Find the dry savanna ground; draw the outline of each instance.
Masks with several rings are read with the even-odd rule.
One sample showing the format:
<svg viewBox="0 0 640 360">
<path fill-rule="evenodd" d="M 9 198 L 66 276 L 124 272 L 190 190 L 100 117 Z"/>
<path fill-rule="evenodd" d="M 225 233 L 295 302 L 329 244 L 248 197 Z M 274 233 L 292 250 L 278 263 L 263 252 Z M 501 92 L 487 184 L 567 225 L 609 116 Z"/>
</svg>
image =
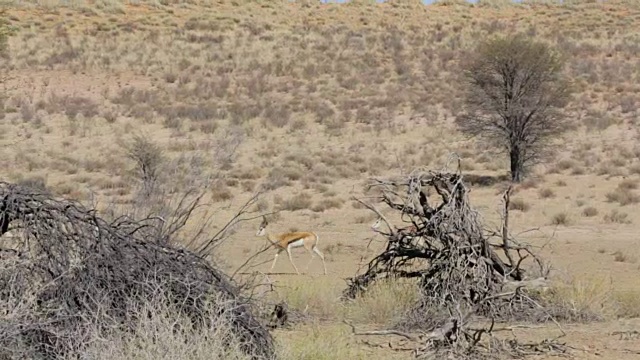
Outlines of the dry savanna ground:
<svg viewBox="0 0 640 360">
<path fill-rule="evenodd" d="M 277 287 L 274 296 L 308 315 L 305 321 L 289 329 L 274 331 L 284 355 L 297 359 L 366 359 L 409 358 L 411 354 L 366 346 L 341 321 L 349 318 L 361 328 L 383 328 L 393 323 L 417 296 L 411 283 L 385 283 L 354 304 L 342 305 L 337 301 L 345 282 L 382 244 L 368 228 L 376 217 L 351 201 L 371 177 L 398 175 L 418 167 L 441 168 L 452 151 L 461 156 L 464 174 L 502 176 L 507 168 L 507 159 L 491 153 L 483 144 L 463 138 L 452 123 L 463 102 L 458 63 L 480 38 L 521 30 L 562 49 L 569 60 L 565 71 L 573 80 L 576 93 L 566 112 L 573 126 L 561 141 L 560 152 L 517 187 L 512 206 L 513 232 L 538 228 L 519 237 L 544 247 L 540 252 L 554 265 L 553 278 L 567 307 L 591 310 L 600 321 L 565 325 L 566 341 L 576 348 L 578 359 L 637 359 L 640 341 L 611 335 L 615 331 L 640 330 L 640 280 L 640 246 L 640 134 L 638 130 L 640 95 L 640 5 L 629 1 L 572 1 L 562 6 L 533 2 L 516 6 L 495 1 L 473 6 L 451 1 L 427 7 L 416 1 L 389 1 L 383 5 L 359 1 L 342 5 L 324 5 L 310 1 L 159 1 L 131 5 L 110 0 L 64 5 L 52 0 L 8 2 L 6 17 L 18 32 L 11 38 L 0 126 L 3 180 L 45 185 L 57 195 L 118 208 L 136 203 L 139 179 L 122 146 L 138 133 L 161 150 L 158 182 L 171 195 L 194 186 L 207 188 L 207 210 L 216 212 L 214 226 L 220 226 L 254 191 L 267 190 L 256 206 L 262 212 L 279 211 L 271 231 L 310 230 L 318 232 L 329 272 L 325 278 L 317 258 L 307 274 L 297 276 L 283 255 L 270 279 Z M 265 245 L 265 239 L 254 237 L 260 220 L 242 223 L 214 256 L 230 272 Z M 498 225 L 502 182 L 472 185 L 471 200 L 490 224 Z M 542 338 L 556 335 L 553 325 L 527 331 L 525 337 Z M 273 254 L 266 252 L 249 271 L 268 271 Z M 293 258 L 302 271 L 309 256 L 298 250 Z M 384 342 L 389 339 L 371 338 L 370 342 Z"/>
</svg>

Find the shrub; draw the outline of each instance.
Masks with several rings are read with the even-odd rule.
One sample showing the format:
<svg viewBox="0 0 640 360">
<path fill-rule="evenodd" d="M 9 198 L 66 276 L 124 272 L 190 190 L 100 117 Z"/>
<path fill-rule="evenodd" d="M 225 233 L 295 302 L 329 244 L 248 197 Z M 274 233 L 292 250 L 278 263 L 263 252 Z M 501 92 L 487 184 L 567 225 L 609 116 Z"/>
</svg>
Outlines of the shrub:
<svg viewBox="0 0 640 360">
<path fill-rule="evenodd" d="M 211 196 L 213 201 L 218 202 L 227 201 L 233 198 L 233 195 L 226 185 L 222 184 L 213 187 L 211 192 Z"/>
<path fill-rule="evenodd" d="M 93 330 L 95 337 L 88 347 L 78 352 L 78 358 L 87 358 L 99 360 L 126 360 L 130 359 L 145 360 L 152 360 L 164 358 L 181 359 L 187 354 L 189 359 L 197 360 L 214 359 L 247 360 L 251 358 L 242 352 L 239 341 L 231 330 L 230 319 L 224 314 L 209 317 L 206 322 L 207 326 L 195 332 L 189 330 L 191 326 L 188 319 L 179 312 L 157 301 L 151 300 L 129 315 L 136 319 L 131 331 L 119 330 L 113 330 L 105 337 L 100 335 L 99 331 Z"/>
<path fill-rule="evenodd" d="M 614 209 L 609 213 L 604 215 L 603 220 L 607 223 L 628 224 L 632 223 L 630 222 L 632 221 L 628 219 L 628 215 L 627 213 L 619 212 L 618 210 Z"/>
<path fill-rule="evenodd" d="M 134 135 L 131 141 L 123 145 L 127 157 L 135 163 L 135 171 L 142 184 L 143 194 L 148 196 L 156 189 L 161 173 L 161 168 L 166 160 L 162 149 L 155 143 L 151 141 L 148 137 L 141 135 Z"/>
<path fill-rule="evenodd" d="M 552 216 L 551 223 L 553 225 L 567 225 L 570 223 L 570 219 L 569 215 L 565 212 L 559 212 Z"/>
<path fill-rule="evenodd" d="M 311 196 L 306 193 L 300 193 L 293 196 L 288 199 L 281 204 L 281 210 L 296 211 L 310 208 L 312 204 Z"/>
<path fill-rule="evenodd" d="M 601 279 L 584 279 L 567 281 L 554 285 L 545 296 L 545 302 L 551 314 L 557 318 L 569 321 L 578 321 L 582 322 L 603 320 L 615 315 L 615 305 L 612 298 L 611 284 L 603 278 Z"/>
<path fill-rule="evenodd" d="M 614 261 L 619 262 L 632 262 L 632 263 L 637 261 L 638 260 L 634 258 L 629 255 L 618 250 L 613 253 L 614 259 Z"/>
<path fill-rule="evenodd" d="M 612 202 L 617 202 L 623 206 L 640 202 L 640 197 L 636 194 L 630 190 L 626 188 L 619 188 L 611 192 L 607 193 L 606 196 L 607 201 Z"/>
<path fill-rule="evenodd" d="M 518 210 L 524 212 L 528 211 L 529 210 L 531 206 L 522 199 L 520 198 L 515 198 L 510 201 L 509 205 L 509 209 L 512 210 Z"/>
<path fill-rule="evenodd" d="M 555 194 L 552 189 L 546 188 L 539 190 L 539 196 L 544 199 L 546 198 L 550 198 L 555 197 Z"/>
<path fill-rule="evenodd" d="M 414 306 L 419 297 L 419 288 L 415 281 L 404 279 L 387 279 L 374 284 L 362 297 L 356 298 L 354 302 L 347 307 L 347 316 L 352 319 L 361 323 L 366 323 L 389 324 L 396 320 Z"/>
<path fill-rule="evenodd" d="M 582 212 L 583 216 L 588 217 L 592 217 L 597 215 L 598 214 L 598 210 L 594 207 L 585 207 Z"/>
<path fill-rule="evenodd" d="M 344 200 L 333 198 L 331 199 L 324 199 L 322 200 L 311 208 L 314 212 L 322 212 L 326 210 L 335 208 L 336 209 L 342 207 L 343 201 Z"/>
</svg>

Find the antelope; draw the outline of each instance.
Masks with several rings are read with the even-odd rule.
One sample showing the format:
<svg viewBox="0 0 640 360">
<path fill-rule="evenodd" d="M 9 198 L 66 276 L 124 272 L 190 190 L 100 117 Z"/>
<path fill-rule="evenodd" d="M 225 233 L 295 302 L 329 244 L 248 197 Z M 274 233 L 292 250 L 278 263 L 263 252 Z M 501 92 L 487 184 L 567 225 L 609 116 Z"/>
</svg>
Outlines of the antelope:
<svg viewBox="0 0 640 360">
<path fill-rule="evenodd" d="M 412 225 L 406 227 L 400 228 L 398 228 L 394 226 L 396 229 L 396 233 L 410 237 L 412 240 L 415 235 L 415 234 L 418 230 L 416 226 L 412 224 Z M 377 230 L 380 226 L 382 222 L 382 218 L 379 217 L 371 226 L 372 229 Z"/>
<path fill-rule="evenodd" d="M 265 236 L 275 246 L 277 251 L 274 258 L 270 271 L 272 271 L 276 264 L 279 255 L 282 251 L 286 251 L 289 259 L 297 274 L 300 275 L 298 269 L 292 260 L 291 249 L 295 248 L 304 247 L 309 253 L 311 257 L 305 271 L 307 271 L 316 254 L 320 257 L 323 263 L 325 276 L 327 273 L 326 265 L 323 253 L 317 247 L 319 238 L 317 234 L 313 232 L 290 232 L 278 234 L 274 234 L 266 232 L 266 228 L 269 223 L 263 215 L 263 219 L 256 234 L 259 237 Z"/>
<path fill-rule="evenodd" d="M 396 227 L 396 232 L 400 233 L 411 234 L 416 233 L 417 229 L 415 225 L 410 225 L 410 226 L 399 228 Z M 371 227 L 373 229 L 378 229 L 382 222 L 382 218 L 378 218 Z"/>
</svg>

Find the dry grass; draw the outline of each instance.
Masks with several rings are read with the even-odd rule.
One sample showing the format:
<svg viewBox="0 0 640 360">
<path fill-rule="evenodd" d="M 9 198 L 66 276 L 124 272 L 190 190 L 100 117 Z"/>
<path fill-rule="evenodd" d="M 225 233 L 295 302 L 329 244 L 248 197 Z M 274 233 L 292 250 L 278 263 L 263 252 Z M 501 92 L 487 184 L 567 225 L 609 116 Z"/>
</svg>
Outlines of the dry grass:
<svg viewBox="0 0 640 360">
<path fill-rule="evenodd" d="M 234 344 L 235 340 L 225 316 L 220 316 L 210 319 L 209 326 L 196 334 L 188 331 L 190 327 L 188 319 L 176 315 L 175 311 L 151 302 L 139 310 L 139 314 L 154 314 L 150 316 L 138 316 L 138 320 L 133 333 L 115 330 L 105 338 L 96 334 L 96 338 L 92 340 L 88 348 L 75 356 L 68 356 L 67 360 L 87 358 L 98 359 L 133 360 L 149 360 L 161 358 L 182 359 L 186 356 L 190 359 L 218 359 L 241 360 L 250 358 L 240 351 L 239 344 Z"/>
<path fill-rule="evenodd" d="M 618 317 L 623 318 L 640 318 L 640 293 L 636 290 L 629 290 L 625 291 L 617 290 L 619 291 L 614 291 L 613 295 L 615 302 L 617 306 L 616 313 Z"/>
<path fill-rule="evenodd" d="M 293 328 L 294 332 L 289 333 L 280 340 L 279 355 L 281 359 L 290 360 L 298 359 L 307 360 L 359 359 L 363 360 L 368 359 L 384 359 L 389 358 L 389 354 L 372 355 L 368 349 L 361 347 L 350 334 L 350 329 L 345 325 L 321 326 L 317 324 L 297 328 Z"/>
<path fill-rule="evenodd" d="M 280 208 L 283 210 L 291 211 L 295 211 L 312 208 L 312 201 L 311 196 L 307 193 L 300 193 L 289 198 L 283 201 Z"/>
<path fill-rule="evenodd" d="M 551 217 L 551 224 L 554 225 L 560 225 L 565 226 L 569 225 L 572 221 L 572 219 L 570 215 L 565 211 L 561 212 L 559 212 L 555 214 Z"/>
<path fill-rule="evenodd" d="M 546 301 L 550 304 L 554 304 L 557 308 L 561 316 L 574 321 L 587 321 L 597 319 L 601 320 L 616 317 L 616 305 L 612 295 L 612 285 L 611 280 L 604 277 L 593 277 L 595 278 L 577 279 L 568 282 L 555 284 L 551 290 L 546 296 Z"/>
<path fill-rule="evenodd" d="M 415 281 L 405 280 L 390 280 L 388 279 L 377 283 L 362 297 L 357 299 L 346 307 L 346 316 L 357 323 L 372 324 L 389 325 L 396 320 L 412 307 L 418 301 L 419 290 Z"/>
<path fill-rule="evenodd" d="M 640 202 L 640 196 L 635 193 L 632 189 L 623 187 L 619 187 L 613 191 L 606 194 L 607 201 L 612 202 L 616 202 L 623 206 Z"/>
<path fill-rule="evenodd" d="M 597 208 L 593 207 L 590 206 L 583 209 L 582 214 L 583 216 L 588 217 L 593 217 L 598 215 L 598 213 L 599 213 Z"/>
<path fill-rule="evenodd" d="M 632 222 L 629 218 L 628 214 L 624 212 L 621 212 L 615 209 L 610 212 L 609 213 L 604 215 L 603 219 L 605 223 L 624 224 L 629 224 Z"/>
<path fill-rule="evenodd" d="M 463 93 L 458 80 L 459 64 L 481 37 L 522 30 L 561 48 L 569 58 L 566 73 L 573 79 L 577 93 L 567 109 L 574 127 L 561 142 L 560 153 L 539 169 L 521 185 L 511 204 L 514 234 L 525 228 L 562 226 L 554 243 L 563 249 L 549 256 L 556 267 L 598 276 L 595 269 L 633 266 L 634 252 L 621 263 L 612 256 L 598 256 L 597 263 L 587 261 L 593 248 L 581 243 L 598 234 L 596 249 L 605 241 L 622 250 L 639 219 L 637 134 L 627 130 L 637 125 L 638 84 L 637 3 L 617 1 L 583 4 L 512 6 L 490 2 L 478 6 L 443 4 L 426 9 L 407 3 L 332 5 L 285 1 L 261 2 L 223 1 L 204 7 L 200 2 L 141 2 L 151 6 L 126 6 L 117 1 L 62 6 L 54 0 L 35 8 L 33 0 L 9 5 L 8 17 L 19 32 L 10 42 L 12 48 L 9 77 L 1 107 L 0 140 L 5 178 L 50 188 L 55 193 L 96 203 L 123 206 L 133 203 L 137 184 L 115 141 L 135 133 L 146 133 L 167 157 L 161 176 L 169 192 L 205 186 L 215 225 L 229 214 L 228 209 L 253 191 L 266 190 L 264 200 L 255 206 L 261 213 L 282 210 L 283 227 L 318 231 L 334 267 L 327 278 L 277 276 L 277 297 L 310 316 L 310 322 L 276 332 L 284 359 L 388 358 L 397 354 L 362 348 L 339 322 L 346 317 L 364 327 L 386 325 L 401 314 L 416 295 L 410 284 L 384 284 L 351 306 L 336 302 L 344 281 L 373 250 L 365 250 L 374 218 L 357 207 L 344 204 L 365 179 L 424 166 L 442 166 L 451 150 L 462 155 L 464 171 L 474 178 L 472 200 L 484 217 L 497 222 L 496 203 L 509 159 L 483 150 L 485 145 L 463 139 L 450 124 L 462 108 Z M 158 316 L 158 324 L 141 323 L 147 337 L 130 338 L 114 333 L 108 342 L 96 342 L 96 357 L 128 358 L 173 357 L 217 353 L 207 334 L 192 341 L 158 327 L 167 321 Z M 637 284 L 623 274 L 612 284 L 589 279 L 558 288 L 554 299 L 574 313 L 627 316 L 637 315 Z M 237 228 L 223 256 L 231 268 L 243 262 L 257 247 L 254 224 Z M 576 232 L 574 228 L 607 227 L 606 232 Z M 156 336 L 166 337 L 166 344 L 150 342 Z M 294 256 L 297 264 L 303 269 L 306 258 Z M 633 290 L 618 291 L 612 288 L 629 285 Z"/>
<path fill-rule="evenodd" d="M 418 288 L 415 281 L 403 280 L 396 281 L 385 280 L 375 284 L 365 295 L 351 303 L 344 304 L 338 301 L 343 287 L 335 286 L 336 282 L 329 278 L 319 278 L 312 281 L 305 279 L 291 279 L 280 286 L 274 295 L 276 301 L 285 301 L 290 307 L 310 316 L 315 320 L 326 321 L 331 320 L 336 321 L 347 318 L 357 323 L 389 325 L 411 307 L 415 304 L 418 298 Z"/>
<path fill-rule="evenodd" d="M 186 355 L 190 359 L 249 359 L 237 347 L 229 346 L 234 340 L 223 315 L 211 320 L 209 327 L 195 334 L 187 332 L 187 321 L 164 307 L 150 302 L 139 313 L 153 314 L 152 317 L 140 316 L 133 335 L 115 330 L 106 337 L 97 337 L 88 348 L 66 358 L 70 360 L 89 357 L 93 359 L 132 359 L 139 360 L 164 358 L 183 359 Z M 350 334 L 351 329 L 344 325 L 323 326 L 315 320 L 310 324 L 295 327 L 290 335 L 279 339 L 278 355 L 280 359 L 371 359 L 371 354 L 366 349 L 359 346 Z M 375 303 L 365 302 L 380 314 L 390 319 L 389 315 L 394 312 L 393 293 L 378 289 L 368 300 L 386 299 L 386 307 L 381 307 Z M 407 286 L 401 289 L 396 283 L 388 290 L 408 290 Z M 374 359 L 388 358 L 381 354 L 372 358 Z M 333 307 L 340 309 L 334 303 Z M 363 311 L 367 309 L 357 309 Z"/>
<path fill-rule="evenodd" d="M 618 250 L 613 253 L 614 261 L 619 262 L 637 263 L 637 258 L 634 257 L 622 252 Z"/>
<path fill-rule="evenodd" d="M 539 193 L 540 198 L 544 199 L 551 198 L 555 197 L 555 194 L 553 190 L 548 188 L 544 188 L 540 190 Z"/>
<path fill-rule="evenodd" d="M 531 205 L 530 205 L 524 201 L 524 199 L 519 198 L 515 198 L 510 201 L 509 208 L 512 210 L 516 210 L 524 212 L 528 211 L 531 207 Z"/>
<path fill-rule="evenodd" d="M 313 317 L 314 319 L 325 320 L 335 319 L 340 317 L 340 313 L 335 312 L 340 309 L 339 302 L 340 290 L 330 278 L 323 277 L 316 279 L 312 282 L 306 279 L 291 279 L 285 282 L 278 287 L 274 296 L 276 301 L 285 301 L 291 309 L 295 309 Z"/>
</svg>

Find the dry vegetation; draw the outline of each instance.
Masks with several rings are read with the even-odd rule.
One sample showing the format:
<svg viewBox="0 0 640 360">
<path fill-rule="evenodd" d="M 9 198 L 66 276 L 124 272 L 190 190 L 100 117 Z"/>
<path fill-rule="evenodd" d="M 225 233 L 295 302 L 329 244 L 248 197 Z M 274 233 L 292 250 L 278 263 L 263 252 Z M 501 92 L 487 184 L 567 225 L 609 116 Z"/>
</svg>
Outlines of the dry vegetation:
<svg viewBox="0 0 640 360">
<path fill-rule="evenodd" d="M 640 95 L 640 5 L 631 1 L 567 1 L 560 6 L 532 0 L 518 6 L 492 0 L 473 6 L 454 0 L 426 7 L 415 1 L 389 1 L 383 5 L 362 1 L 341 5 L 302 1 L 142 1 L 138 6 L 116 1 L 78 2 L 63 7 L 57 0 L 9 2 L 5 17 L 17 32 L 9 39 L 10 57 L 3 60 L 3 94 L 0 109 L 0 143 L 3 180 L 24 184 L 93 205 L 110 215 L 138 209 L 136 214 L 168 214 L 164 199 L 195 188 L 205 191 L 203 220 L 197 216 L 185 228 L 197 229 L 200 220 L 209 232 L 222 232 L 230 240 L 210 250 L 222 270 L 231 274 L 265 245 L 255 234 L 259 220 L 223 226 L 241 205 L 257 191 L 264 192 L 251 210 L 273 214 L 275 230 L 317 230 L 321 249 L 326 253 L 329 276 L 293 275 L 286 261 L 279 261 L 276 274 L 262 274 L 274 255 L 268 251 L 257 255 L 237 276 L 258 275 L 265 304 L 287 303 L 290 310 L 290 325 L 272 330 L 281 359 L 366 359 L 411 358 L 411 352 L 388 349 L 384 338 L 354 336 L 344 319 L 365 330 L 395 325 L 420 296 L 413 281 L 376 283 L 363 297 L 349 303 L 339 301 L 345 282 L 386 245 L 369 227 L 376 217 L 349 197 L 364 192 L 365 179 L 406 173 L 418 167 L 440 168 L 452 151 L 460 155 L 472 202 L 488 223 L 500 223 L 499 199 L 506 186 L 508 161 L 483 144 L 461 136 L 453 122 L 464 101 L 458 67 L 480 37 L 521 31 L 562 50 L 568 61 L 565 70 L 575 93 L 565 110 L 570 123 L 557 156 L 536 167 L 528 179 L 514 188 L 510 205 L 512 232 L 538 227 L 545 237 L 534 231 L 521 234 L 553 264 L 553 285 L 547 299 L 567 313 L 554 315 L 578 326 L 564 325 L 565 339 L 582 359 L 634 359 L 640 351 L 639 341 L 610 334 L 640 331 L 637 228 L 640 223 L 640 134 L 638 130 Z M 224 325 L 214 323 L 199 335 L 166 329 L 165 323 L 187 321 L 171 317 L 171 310 L 151 301 L 141 312 L 153 308 L 159 317 L 136 322 L 136 337 L 117 332 L 91 342 L 87 356 L 121 359 L 181 358 L 234 358 L 215 342 L 230 334 Z M 535 342 L 551 336 L 556 326 L 544 326 L 528 330 L 526 337 Z"/>
</svg>

